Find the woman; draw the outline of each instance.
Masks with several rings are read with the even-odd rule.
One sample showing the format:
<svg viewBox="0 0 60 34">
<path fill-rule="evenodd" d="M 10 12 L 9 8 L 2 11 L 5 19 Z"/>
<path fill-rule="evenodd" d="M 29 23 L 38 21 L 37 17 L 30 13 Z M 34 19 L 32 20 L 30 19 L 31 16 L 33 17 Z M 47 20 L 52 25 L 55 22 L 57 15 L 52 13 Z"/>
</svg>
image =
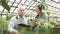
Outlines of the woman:
<svg viewBox="0 0 60 34">
<path fill-rule="evenodd" d="M 44 20 L 45 22 L 45 16 L 42 12 L 42 11 L 44 8 L 44 6 L 42 5 L 40 6 L 39 4 L 35 10 L 37 14 L 35 18 L 37 19 L 34 19 L 38 21 L 34 24 L 34 28 L 32 28 L 36 31 L 37 31 L 40 25 L 40 22 L 41 24 Z"/>
<path fill-rule="evenodd" d="M 42 12 L 42 11 L 44 8 L 44 6 L 42 5 L 40 6 L 39 4 L 36 9 L 37 16 L 35 17 L 40 21 L 45 19 L 45 16 Z"/>
</svg>

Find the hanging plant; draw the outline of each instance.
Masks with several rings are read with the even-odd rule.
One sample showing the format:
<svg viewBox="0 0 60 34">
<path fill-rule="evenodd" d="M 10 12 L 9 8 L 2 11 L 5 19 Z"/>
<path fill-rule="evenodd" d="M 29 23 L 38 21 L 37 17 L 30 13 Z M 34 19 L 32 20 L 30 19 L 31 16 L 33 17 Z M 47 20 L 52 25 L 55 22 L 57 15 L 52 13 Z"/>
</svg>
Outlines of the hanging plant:
<svg viewBox="0 0 60 34">
<path fill-rule="evenodd" d="M 9 11 L 7 12 L 10 12 L 10 8 L 7 3 L 6 1 L 8 0 L 1 0 L 2 6 L 7 10 Z"/>
</svg>

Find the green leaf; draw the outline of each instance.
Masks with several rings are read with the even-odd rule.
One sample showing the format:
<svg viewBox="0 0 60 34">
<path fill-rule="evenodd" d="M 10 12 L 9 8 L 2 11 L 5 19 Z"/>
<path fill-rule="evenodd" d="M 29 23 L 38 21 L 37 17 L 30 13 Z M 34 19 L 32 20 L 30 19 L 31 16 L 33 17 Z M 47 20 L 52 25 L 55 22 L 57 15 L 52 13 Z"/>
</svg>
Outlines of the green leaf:
<svg viewBox="0 0 60 34">
<path fill-rule="evenodd" d="M 45 10 L 48 10 L 48 6 L 46 4 L 45 6 Z"/>
<path fill-rule="evenodd" d="M 3 8 L 4 7 L 7 11 L 8 10 L 9 13 L 10 11 L 10 9 L 7 3 L 6 4 L 6 0 L 1 0 Z"/>
<path fill-rule="evenodd" d="M 1 0 L 0 3 L 1 5 Z"/>
<path fill-rule="evenodd" d="M 50 16 L 50 12 L 46 12 L 48 16 L 49 14 Z"/>
<path fill-rule="evenodd" d="M 45 2 L 45 0 L 41 0 L 44 2 Z"/>
<path fill-rule="evenodd" d="M 43 2 L 42 3 L 46 1 L 44 0 L 39 0 Z"/>
<path fill-rule="evenodd" d="M 12 15 L 14 14 L 10 13 L 6 15 L 6 20 L 8 21 L 14 16 Z"/>
</svg>

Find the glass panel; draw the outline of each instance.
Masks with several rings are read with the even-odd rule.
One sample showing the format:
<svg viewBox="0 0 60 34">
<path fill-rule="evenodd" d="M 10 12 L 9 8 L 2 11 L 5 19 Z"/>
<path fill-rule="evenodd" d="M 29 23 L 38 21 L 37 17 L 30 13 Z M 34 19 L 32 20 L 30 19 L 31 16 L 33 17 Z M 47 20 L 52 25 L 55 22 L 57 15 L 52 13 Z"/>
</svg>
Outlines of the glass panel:
<svg viewBox="0 0 60 34">
<path fill-rule="evenodd" d="M 17 3 L 20 3 L 18 2 L 22 0 L 16 0 Z"/>
<path fill-rule="evenodd" d="M 27 0 L 22 0 L 21 3 L 21 4 L 25 4 L 23 3 Z"/>
<path fill-rule="evenodd" d="M 11 6 L 13 4 L 10 2 L 8 2 L 8 5 Z"/>
<path fill-rule="evenodd" d="M 14 12 L 12 11 L 16 8 L 11 7 L 10 12 Z"/>
<path fill-rule="evenodd" d="M 15 2 L 13 6 L 17 6 L 17 4 Z"/>
</svg>

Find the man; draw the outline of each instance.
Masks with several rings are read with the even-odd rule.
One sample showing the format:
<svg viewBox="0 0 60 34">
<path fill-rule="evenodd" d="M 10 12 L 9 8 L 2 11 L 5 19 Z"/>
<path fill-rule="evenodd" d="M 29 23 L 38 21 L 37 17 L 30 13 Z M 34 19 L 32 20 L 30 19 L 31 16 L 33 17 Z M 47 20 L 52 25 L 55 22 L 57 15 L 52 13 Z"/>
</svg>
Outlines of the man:
<svg viewBox="0 0 60 34">
<path fill-rule="evenodd" d="M 19 34 L 18 30 L 17 29 L 19 25 L 20 23 L 20 25 L 24 26 L 28 25 L 26 18 L 24 16 L 24 8 L 22 7 L 21 6 L 18 10 L 18 15 L 17 16 L 13 16 L 9 22 L 8 27 L 8 31 L 14 34 Z M 21 25 L 23 24 L 25 24 L 25 25 Z M 30 27 L 29 25 L 28 27 Z"/>
<path fill-rule="evenodd" d="M 18 26 L 21 26 L 30 28 L 35 29 L 35 28 L 37 25 L 30 27 L 32 26 L 28 25 L 27 20 L 24 16 L 24 8 L 22 7 L 21 6 L 18 10 L 18 15 L 17 16 L 13 16 L 9 22 L 8 27 L 8 31 L 12 33 L 13 34 L 19 34 L 18 29 L 17 31 Z"/>
</svg>

